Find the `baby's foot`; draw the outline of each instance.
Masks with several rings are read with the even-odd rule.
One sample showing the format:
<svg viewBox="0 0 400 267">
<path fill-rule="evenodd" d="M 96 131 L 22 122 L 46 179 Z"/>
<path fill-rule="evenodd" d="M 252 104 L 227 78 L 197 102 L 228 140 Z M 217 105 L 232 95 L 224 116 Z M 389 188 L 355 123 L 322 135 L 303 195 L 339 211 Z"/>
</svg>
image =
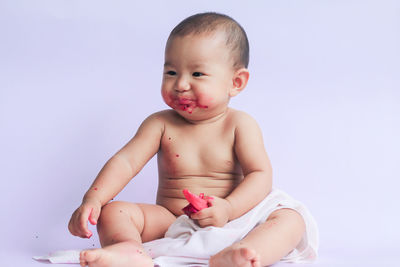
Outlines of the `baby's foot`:
<svg viewBox="0 0 400 267">
<path fill-rule="evenodd" d="M 133 267 L 137 266 L 142 267 L 153 267 L 153 263 L 151 258 L 146 254 L 139 244 L 136 244 L 132 242 L 121 242 L 99 249 L 94 249 L 82 251 L 80 254 L 80 266 L 99 267 Z"/>
<path fill-rule="evenodd" d="M 260 263 L 259 256 L 255 251 L 249 248 L 242 246 L 236 245 L 227 248 L 218 253 L 210 258 L 209 265 L 211 267 L 261 267 Z"/>
</svg>

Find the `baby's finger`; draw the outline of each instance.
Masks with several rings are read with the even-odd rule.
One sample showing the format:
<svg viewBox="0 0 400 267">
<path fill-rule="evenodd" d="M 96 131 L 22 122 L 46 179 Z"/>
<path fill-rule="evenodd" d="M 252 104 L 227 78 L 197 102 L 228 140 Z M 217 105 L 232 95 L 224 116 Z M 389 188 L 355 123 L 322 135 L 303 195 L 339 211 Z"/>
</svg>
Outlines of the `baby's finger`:
<svg viewBox="0 0 400 267">
<path fill-rule="evenodd" d="M 75 220 L 73 216 L 72 216 L 69 222 L 68 227 L 69 230 L 71 234 L 75 236 L 77 235 L 75 229 L 74 225 L 76 224 L 74 224 Z"/>
<path fill-rule="evenodd" d="M 100 210 L 97 208 L 92 208 L 91 212 L 89 216 L 89 221 L 92 225 L 96 225 L 100 214 Z"/>
<path fill-rule="evenodd" d="M 68 228 L 72 235 L 77 236 L 81 236 L 80 230 L 78 222 L 79 218 L 79 210 L 76 210 L 71 217 L 68 227 Z"/>
<path fill-rule="evenodd" d="M 81 237 L 85 237 L 90 238 L 92 234 L 90 230 L 88 229 L 88 225 L 87 223 L 89 219 L 89 216 L 92 210 L 92 209 L 87 208 L 83 208 L 83 210 L 80 216 L 79 217 L 79 227 L 81 235 Z"/>
<path fill-rule="evenodd" d="M 196 212 L 197 213 L 192 214 L 190 218 L 196 220 L 200 220 L 205 219 L 211 217 L 211 212 L 210 214 L 209 208 L 205 208 L 200 211 Z"/>
<path fill-rule="evenodd" d="M 214 197 L 210 196 L 207 196 L 203 199 L 207 200 L 207 203 L 208 207 L 214 206 L 213 205 Z"/>
<path fill-rule="evenodd" d="M 213 224 L 213 219 L 211 218 L 204 218 L 206 219 L 197 220 L 198 225 L 203 228 L 203 227 L 212 226 Z"/>
</svg>

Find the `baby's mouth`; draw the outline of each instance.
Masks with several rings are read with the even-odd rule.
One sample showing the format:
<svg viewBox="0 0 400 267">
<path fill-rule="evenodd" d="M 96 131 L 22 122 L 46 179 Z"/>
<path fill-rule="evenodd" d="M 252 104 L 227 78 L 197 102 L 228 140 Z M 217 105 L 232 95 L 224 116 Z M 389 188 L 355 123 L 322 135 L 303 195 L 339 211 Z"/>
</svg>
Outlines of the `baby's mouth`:
<svg viewBox="0 0 400 267">
<path fill-rule="evenodd" d="M 189 105 L 196 102 L 196 101 L 191 99 L 185 98 L 178 98 L 177 100 L 179 105 Z"/>
<path fill-rule="evenodd" d="M 176 98 L 174 102 L 175 104 L 176 109 L 183 110 L 181 111 L 186 111 L 190 114 L 192 113 L 195 108 L 208 108 L 208 106 L 204 106 L 199 103 L 198 102 L 196 99 L 184 98 Z"/>
<path fill-rule="evenodd" d="M 176 106 L 179 110 L 186 111 L 191 114 L 197 105 L 196 102 L 196 100 L 185 98 L 177 98 L 175 102 Z"/>
</svg>

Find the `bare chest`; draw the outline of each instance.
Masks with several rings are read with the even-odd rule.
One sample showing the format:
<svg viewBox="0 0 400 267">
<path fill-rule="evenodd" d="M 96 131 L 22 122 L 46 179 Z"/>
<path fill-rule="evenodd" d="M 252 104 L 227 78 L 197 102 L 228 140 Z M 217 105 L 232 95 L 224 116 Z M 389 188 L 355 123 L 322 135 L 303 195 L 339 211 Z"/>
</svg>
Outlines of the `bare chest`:
<svg viewBox="0 0 400 267">
<path fill-rule="evenodd" d="M 173 177 L 198 176 L 211 176 L 229 174 L 237 172 L 237 161 L 234 151 L 234 130 L 219 124 L 212 126 L 205 126 L 185 127 L 181 128 L 175 127 L 166 127 L 165 132 L 162 138 L 160 150 L 158 156 L 159 171 L 162 176 Z"/>
</svg>

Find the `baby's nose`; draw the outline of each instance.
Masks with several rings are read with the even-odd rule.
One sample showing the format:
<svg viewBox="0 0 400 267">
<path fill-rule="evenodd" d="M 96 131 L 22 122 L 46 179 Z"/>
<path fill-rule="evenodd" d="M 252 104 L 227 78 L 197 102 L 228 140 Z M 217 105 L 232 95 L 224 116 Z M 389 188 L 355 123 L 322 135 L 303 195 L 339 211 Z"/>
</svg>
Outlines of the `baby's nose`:
<svg viewBox="0 0 400 267">
<path fill-rule="evenodd" d="M 179 78 L 176 84 L 175 89 L 175 90 L 179 92 L 182 92 L 190 90 L 190 86 L 189 82 L 185 79 L 184 78 L 180 78 L 180 80 Z"/>
</svg>

